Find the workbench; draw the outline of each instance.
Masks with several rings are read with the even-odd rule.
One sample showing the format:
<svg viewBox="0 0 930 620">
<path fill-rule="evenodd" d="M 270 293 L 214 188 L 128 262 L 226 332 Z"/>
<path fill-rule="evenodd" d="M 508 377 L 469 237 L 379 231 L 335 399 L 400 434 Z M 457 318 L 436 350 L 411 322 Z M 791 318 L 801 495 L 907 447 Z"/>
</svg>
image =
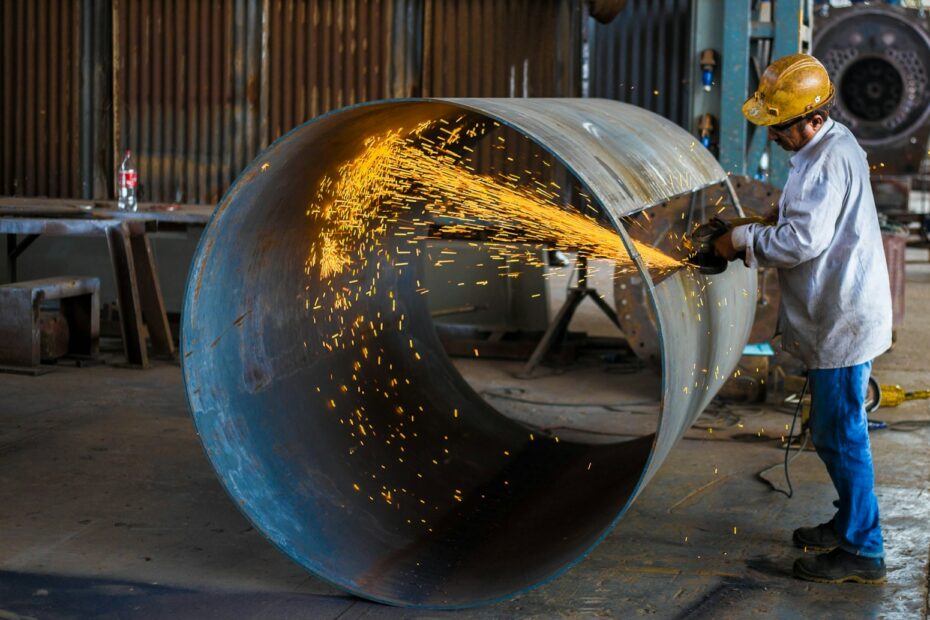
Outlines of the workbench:
<svg viewBox="0 0 930 620">
<path fill-rule="evenodd" d="M 212 213 L 212 206 L 184 206 L 141 203 L 138 211 L 130 212 L 115 208 L 115 203 L 106 201 L 46 199 L 42 198 L 0 198 L 0 233 L 6 234 L 10 281 L 17 281 L 17 260 L 39 236 L 96 236 L 105 238 L 116 283 L 121 331 L 127 363 L 131 366 L 145 368 L 150 365 L 145 336 L 146 325 L 154 355 L 174 359 L 176 352 L 164 304 L 157 270 L 148 233 L 206 225 Z"/>
</svg>

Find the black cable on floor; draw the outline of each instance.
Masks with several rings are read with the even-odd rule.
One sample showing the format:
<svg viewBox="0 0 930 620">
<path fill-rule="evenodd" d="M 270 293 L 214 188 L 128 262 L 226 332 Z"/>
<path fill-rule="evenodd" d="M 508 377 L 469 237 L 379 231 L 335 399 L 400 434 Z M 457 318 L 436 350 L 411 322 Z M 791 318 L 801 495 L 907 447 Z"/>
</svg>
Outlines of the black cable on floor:
<svg viewBox="0 0 930 620">
<path fill-rule="evenodd" d="M 788 487 L 788 492 L 782 489 L 777 487 L 763 475 L 779 466 L 777 464 L 758 472 L 757 477 L 764 482 L 775 491 L 786 495 L 789 499 L 793 497 L 793 486 L 790 478 L 789 469 L 789 463 L 802 453 L 806 447 L 808 441 L 809 435 L 805 435 L 804 439 L 802 443 L 794 457 L 789 458 L 791 445 L 791 440 L 794 435 L 797 420 L 803 405 L 803 399 L 807 391 L 809 379 L 806 378 L 796 406 L 789 434 L 786 440 L 784 460 L 784 472 Z"/>
<path fill-rule="evenodd" d="M 930 428 L 930 420 L 897 420 L 899 421 L 887 422 L 887 426 L 888 430 L 900 432 L 914 432 L 928 428 Z"/>
</svg>

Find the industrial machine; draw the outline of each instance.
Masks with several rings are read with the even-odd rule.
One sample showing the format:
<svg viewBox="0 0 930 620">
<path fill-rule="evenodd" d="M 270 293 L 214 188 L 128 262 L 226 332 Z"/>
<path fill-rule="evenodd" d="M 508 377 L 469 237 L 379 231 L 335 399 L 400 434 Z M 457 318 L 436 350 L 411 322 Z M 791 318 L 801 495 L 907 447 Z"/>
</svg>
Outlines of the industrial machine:
<svg viewBox="0 0 930 620">
<path fill-rule="evenodd" d="M 926 155 L 930 123 L 930 29 L 925 11 L 886 4 L 868 3 L 844 8 L 826 9 L 815 19 L 813 53 L 823 63 L 836 87 L 835 105 L 830 115 L 850 128 L 868 154 L 875 175 L 902 175 L 918 173 Z"/>
</svg>

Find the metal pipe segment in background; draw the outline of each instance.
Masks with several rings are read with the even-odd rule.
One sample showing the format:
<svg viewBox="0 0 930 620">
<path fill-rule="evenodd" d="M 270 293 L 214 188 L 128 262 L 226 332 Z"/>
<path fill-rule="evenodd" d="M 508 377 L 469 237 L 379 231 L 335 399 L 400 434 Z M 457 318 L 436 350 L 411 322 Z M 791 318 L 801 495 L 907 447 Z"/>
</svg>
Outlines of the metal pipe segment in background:
<svg viewBox="0 0 930 620">
<path fill-rule="evenodd" d="M 614 101 L 590 99 L 430 99 L 375 102 L 330 113 L 297 128 L 273 144 L 246 169 L 220 203 L 200 243 L 188 283 L 182 333 L 184 383 L 198 432 L 222 484 L 255 527 L 292 559 L 322 579 L 359 596 L 392 604 L 445 609 L 477 605 L 504 599 L 546 581 L 573 565 L 608 534 L 735 367 L 752 325 L 756 274 L 737 263 L 720 275 L 704 276 L 685 266 L 654 278 L 637 242 L 671 254 L 698 215 L 740 215 L 723 169 L 686 131 L 648 111 Z M 497 411 L 464 379 L 440 345 L 421 286 L 422 264 L 396 262 L 396 250 L 420 246 L 395 232 L 404 218 L 387 217 L 356 251 L 352 270 L 325 277 L 331 231 L 317 213 L 320 191 L 372 145 L 370 138 L 397 132 L 433 144 L 457 122 L 507 127 L 567 171 L 632 258 L 626 282 L 641 289 L 640 299 L 657 332 L 661 354 L 661 392 L 655 428 L 643 435 L 596 443 L 537 435 Z M 701 192 L 716 186 L 726 200 L 704 205 Z M 480 152 L 480 135 L 468 150 Z"/>
</svg>

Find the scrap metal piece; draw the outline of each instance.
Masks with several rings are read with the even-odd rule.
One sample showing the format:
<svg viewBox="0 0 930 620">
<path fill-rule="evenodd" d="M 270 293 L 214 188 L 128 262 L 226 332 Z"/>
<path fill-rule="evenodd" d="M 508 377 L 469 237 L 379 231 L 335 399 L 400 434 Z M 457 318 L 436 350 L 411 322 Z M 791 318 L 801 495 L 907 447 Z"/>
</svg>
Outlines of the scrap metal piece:
<svg viewBox="0 0 930 620">
<path fill-rule="evenodd" d="M 751 327 L 756 273 L 737 264 L 712 278 L 681 267 L 657 283 L 637 249 L 651 246 L 650 214 L 666 209 L 671 223 L 662 233 L 671 247 L 686 232 L 687 220 L 674 199 L 725 182 L 726 175 L 712 156 L 685 131 L 654 113 L 615 101 L 582 99 L 430 99 L 374 102 L 322 116 L 292 131 L 259 156 L 243 173 L 219 205 L 200 242 L 189 277 L 182 326 L 182 361 L 187 398 L 207 453 L 224 487 L 257 529 L 300 565 L 340 588 L 375 601 L 426 608 L 457 608 L 488 603 L 515 595 L 568 569 L 607 535 L 734 368 Z M 662 375 L 661 413 L 654 433 L 597 444 L 542 436 L 497 411 L 466 382 L 444 352 L 423 293 L 419 263 L 393 263 L 388 257 L 410 246 L 398 233 L 403 218 L 386 219 L 379 249 L 324 285 L 321 267 L 308 267 L 307 259 L 327 237 L 311 213 L 318 187 L 343 163 L 357 157 L 370 137 L 403 128 L 453 122 L 465 118 L 509 126 L 566 168 L 633 261 L 645 304 L 655 317 Z M 720 215 L 742 215 L 732 200 Z M 346 326 L 334 342 L 329 325 Z"/>
<path fill-rule="evenodd" d="M 0 285 L 0 364 L 3 370 L 35 374 L 40 371 L 39 365 L 42 359 L 58 357 L 65 352 L 91 357 L 97 354 L 99 345 L 99 278 L 84 276 L 60 276 Z M 43 321 L 41 304 L 58 299 L 61 307 L 59 318 L 53 322 Z"/>
</svg>

